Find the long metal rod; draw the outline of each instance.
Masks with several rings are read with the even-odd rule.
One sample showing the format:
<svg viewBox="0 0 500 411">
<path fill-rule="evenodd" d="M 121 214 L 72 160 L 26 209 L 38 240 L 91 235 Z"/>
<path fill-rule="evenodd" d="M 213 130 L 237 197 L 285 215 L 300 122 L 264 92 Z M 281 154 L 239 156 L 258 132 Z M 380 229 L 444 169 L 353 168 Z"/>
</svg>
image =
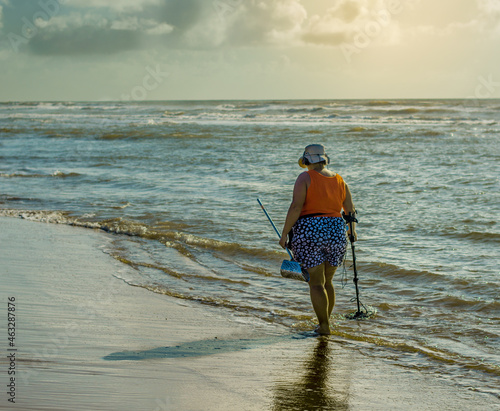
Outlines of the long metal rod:
<svg viewBox="0 0 500 411">
<path fill-rule="evenodd" d="M 352 252 L 353 264 L 354 276 L 353 281 L 355 285 L 356 294 L 357 306 L 357 311 L 355 315 L 355 317 L 356 317 L 363 314 L 360 309 L 359 291 L 358 284 L 358 280 L 356 264 L 355 249 L 354 243 L 353 226 L 353 221 L 349 221 L 350 232 L 351 232 L 350 236 L 351 248 Z"/>
<path fill-rule="evenodd" d="M 278 236 L 280 239 L 281 237 L 281 235 L 275 225 L 273 221 L 266 210 L 259 198 L 256 199 L 267 217 Z M 292 261 L 293 259 L 293 257 L 291 253 L 287 247 L 286 250 L 291 259 Z"/>
</svg>

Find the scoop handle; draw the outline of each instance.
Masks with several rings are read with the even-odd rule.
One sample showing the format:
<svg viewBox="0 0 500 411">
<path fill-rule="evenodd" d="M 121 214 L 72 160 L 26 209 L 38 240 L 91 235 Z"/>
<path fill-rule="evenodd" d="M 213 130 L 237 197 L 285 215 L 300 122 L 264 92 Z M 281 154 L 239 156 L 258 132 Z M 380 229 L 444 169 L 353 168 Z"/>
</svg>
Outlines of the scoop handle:
<svg viewBox="0 0 500 411">
<path fill-rule="evenodd" d="M 280 239 L 281 237 L 281 235 L 277 229 L 273 221 L 266 210 L 259 198 L 257 198 L 257 200 L 263 211 L 274 229 L 277 234 Z M 294 260 L 292 255 L 288 248 L 286 246 L 286 250 L 292 261 L 293 260 Z"/>
</svg>

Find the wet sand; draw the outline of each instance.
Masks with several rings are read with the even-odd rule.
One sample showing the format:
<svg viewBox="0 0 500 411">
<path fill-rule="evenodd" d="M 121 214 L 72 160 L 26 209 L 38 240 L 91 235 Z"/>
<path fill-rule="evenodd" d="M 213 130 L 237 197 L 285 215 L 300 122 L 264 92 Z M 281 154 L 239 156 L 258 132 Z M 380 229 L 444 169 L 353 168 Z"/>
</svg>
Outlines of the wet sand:
<svg viewBox="0 0 500 411">
<path fill-rule="evenodd" d="M 5 315 L 9 297 L 15 297 L 15 404 L 9 402 L 6 387 L 9 383 L 8 338 L 5 319 L 1 322 L 0 335 L 2 356 L 0 362 L 0 383 L 3 387 L 0 408 L 19 410 L 260 410 L 346 409 L 358 410 L 419 409 L 451 410 L 462 409 L 485 410 L 500 409 L 496 399 L 474 391 L 460 389 L 443 379 L 371 358 L 363 354 L 362 347 L 334 337 L 318 338 L 294 332 L 279 326 L 217 308 L 195 304 L 131 286 L 112 275 L 133 276 L 132 268 L 122 264 L 103 252 L 113 242 L 113 235 L 74 227 L 39 223 L 10 218 L 0 218 L 0 272 L 2 283 L 0 299 Z"/>
</svg>

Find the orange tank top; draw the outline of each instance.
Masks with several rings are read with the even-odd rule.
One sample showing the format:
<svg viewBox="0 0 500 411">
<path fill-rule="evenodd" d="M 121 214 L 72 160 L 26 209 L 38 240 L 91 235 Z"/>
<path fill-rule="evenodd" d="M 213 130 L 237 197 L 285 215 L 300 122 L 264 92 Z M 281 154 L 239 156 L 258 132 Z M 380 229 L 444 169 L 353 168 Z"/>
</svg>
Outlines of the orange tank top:
<svg viewBox="0 0 500 411">
<path fill-rule="evenodd" d="M 300 216 L 312 214 L 322 214 L 322 216 L 335 217 L 341 217 L 341 212 L 346 195 L 345 184 L 341 176 L 337 174 L 331 177 L 325 176 L 314 170 L 310 170 L 306 172 L 310 175 L 311 182 L 307 190 L 306 199 L 302 208 Z"/>
</svg>

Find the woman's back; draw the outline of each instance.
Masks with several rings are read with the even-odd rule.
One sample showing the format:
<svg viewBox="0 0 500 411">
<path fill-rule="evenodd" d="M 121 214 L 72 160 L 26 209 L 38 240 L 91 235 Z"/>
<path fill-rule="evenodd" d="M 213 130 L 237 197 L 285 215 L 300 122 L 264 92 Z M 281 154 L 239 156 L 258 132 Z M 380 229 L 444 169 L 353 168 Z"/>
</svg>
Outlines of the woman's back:
<svg viewBox="0 0 500 411">
<path fill-rule="evenodd" d="M 299 216 L 314 215 L 321 215 L 331 217 L 341 217 L 341 211 L 346 195 L 345 184 L 341 176 L 324 168 L 321 170 L 317 169 L 307 171 L 310 181 L 308 186 L 305 200 Z"/>
</svg>

